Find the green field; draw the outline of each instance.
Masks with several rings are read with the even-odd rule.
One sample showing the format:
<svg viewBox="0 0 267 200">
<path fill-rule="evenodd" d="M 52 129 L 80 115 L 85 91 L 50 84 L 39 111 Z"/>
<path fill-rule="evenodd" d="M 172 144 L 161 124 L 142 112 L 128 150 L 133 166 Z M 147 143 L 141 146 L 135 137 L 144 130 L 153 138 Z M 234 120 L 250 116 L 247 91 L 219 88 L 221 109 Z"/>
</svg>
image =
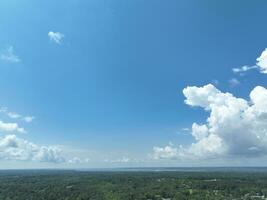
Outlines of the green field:
<svg viewBox="0 0 267 200">
<path fill-rule="evenodd" d="M 0 199 L 3 200 L 88 200 L 148 200 L 173 200 L 193 199 L 197 200 L 208 199 L 212 200 L 219 199 L 265 199 L 267 196 L 267 172 L 254 170 L 254 171 L 241 170 L 229 171 L 204 170 L 200 171 L 131 171 L 90 172 L 86 171 L 37 171 L 0 171 Z"/>
</svg>

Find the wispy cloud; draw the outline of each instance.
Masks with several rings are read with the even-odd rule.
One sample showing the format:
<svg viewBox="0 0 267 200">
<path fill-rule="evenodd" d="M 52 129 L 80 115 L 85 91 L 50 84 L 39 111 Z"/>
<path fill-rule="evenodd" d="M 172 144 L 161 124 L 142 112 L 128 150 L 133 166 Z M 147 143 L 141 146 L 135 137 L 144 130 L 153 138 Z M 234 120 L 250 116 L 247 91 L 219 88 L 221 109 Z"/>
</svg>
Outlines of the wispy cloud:
<svg viewBox="0 0 267 200">
<path fill-rule="evenodd" d="M 9 46 L 4 50 L 2 51 L 0 56 L 1 60 L 7 61 L 8 62 L 17 63 L 21 61 L 19 57 L 15 54 L 13 46 Z"/>
<path fill-rule="evenodd" d="M 90 159 L 88 158 L 82 159 L 78 157 L 74 157 L 72 158 L 68 160 L 67 159 L 67 163 L 72 164 L 83 164 L 91 162 L 90 161 Z"/>
<path fill-rule="evenodd" d="M 212 83 L 216 84 L 214 85 L 219 85 L 219 81 L 216 79 L 212 80 Z"/>
<path fill-rule="evenodd" d="M 64 37 L 65 37 L 64 34 L 63 34 L 59 32 L 57 32 L 49 31 L 48 34 L 48 38 L 49 36 L 50 40 L 58 44 L 61 44 Z"/>
<path fill-rule="evenodd" d="M 0 112 L 2 112 L 6 113 L 7 111 L 7 107 L 0 107 Z"/>
<path fill-rule="evenodd" d="M 186 127 L 184 128 L 182 128 L 181 131 L 187 131 L 185 132 L 191 131 L 191 129 Z"/>
<path fill-rule="evenodd" d="M 233 78 L 229 80 L 228 79 L 228 83 L 229 83 L 231 87 L 234 87 L 240 84 L 240 81 L 238 79 L 234 78 Z"/>
<path fill-rule="evenodd" d="M 232 70 L 233 72 L 238 74 L 239 73 L 240 74 L 246 72 L 250 70 L 256 69 L 259 67 L 255 65 L 253 66 L 245 66 L 247 65 L 237 68 L 232 68 Z"/>
<path fill-rule="evenodd" d="M 24 116 L 15 112 L 10 112 L 7 107 L 0 107 L 0 113 L 4 113 L 5 114 L 10 118 L 12 119 L 16 119 L 24 121 L 28 123 L 32 122 L 35 118 L 34 116 Z"/>
<path fill-rule="evenodd" d="M 24 121 L 29 123 L 33 121 L 35 118 L 34 116 L 26 116 L 22 118 Z"/>
<path fill-rule="evenodd" d="M 104 162 L 113 163 L 126 163 L 131 162 L 131 159 L 127 157 L 121 157 L 123 158 L 115 159 L 105 159 Z"/>
<path fill-rule="evenodd" d="M 10 118 L 15 119 L 17 119 L 21 117 L 22 116 L 14 112 L 8 112 L 7 114 Z"/>
</svg>

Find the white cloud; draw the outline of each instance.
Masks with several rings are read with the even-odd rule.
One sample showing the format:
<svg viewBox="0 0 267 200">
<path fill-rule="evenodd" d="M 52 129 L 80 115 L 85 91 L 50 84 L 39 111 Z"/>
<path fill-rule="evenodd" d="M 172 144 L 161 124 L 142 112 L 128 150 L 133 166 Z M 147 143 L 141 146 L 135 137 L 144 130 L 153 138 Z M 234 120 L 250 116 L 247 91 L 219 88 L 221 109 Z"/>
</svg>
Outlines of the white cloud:
<svg viewBox="0 0 267 200">
<path fill-rule="evenodd" d="M 259 67 L 257 66 L 243 66 L 239 68 L 234 68 L 231 70 L 235 73 L 243 73 L 253 69 L 257 69 Z"/>
<path fill-rule="evenodd" d="M 192 133 L 193 137 L 197 140 L 200 140 L 206 137 L 207 136 L 208 128 L 206 125 L 199 125 L 195 123 L 193 123 L 192 128 Z"/>
<path fill-rule="evenodd" d="M 2 113 L 6 113 L 7 111 L 7 107 L 0 107 L 0 112 Z"/>
<path fill-rule="evenodd" d="M 0 137 L 0 160 L 10 160 L 29 161 L 48 162 L 61 163 L 63 162 L 67 164 L 77 164 L 88 163 L 90 159 L 87 158 L 83 159 L 76 157 L 70 158 L 70 155 L 63 156 L 63 152 L 62 152 L 61 148 L 54 146 L 39 146 L 26 140 L 19 138 L 15 135 L 5 135 L 4 137 Z M 0 120 L 0 132 L 14 132 L 25 133 L 26 131 L 16 123 L 7 123 Z M 3 113 L 10 118 L 15 119 L 22 120 L 26 122 L 30 122 L 36 117 L 32 116 L 23 116 L 15 112 L 9 112 L 7 107 L 0 107 L 0 113 Z"/>
<path fill-rule="evenodd" d="M 21 117 L 22 116 L 14 112 L 8 112 L 7 115 L 11 118 L 16 119 Z"/>
<path fill-rule="evenodd" d="M 165 147 L 154 147 L 153 150 L 154 153 L 153 156 L 154 159 L 175 159 L 180 156 L 179 155 L 180 152 L 178 148 L 172 146 L 172 145 L 168 145 Z"/>
<path fill-rule="evenodd" d="M 126 163 L 131 162 L 131 159 L 126 157 L 121 157 L 123 158 L 115 159 L 105 159 L 104 162 L 115 163 Z"/>
<path fill-rule="evenodd" d="M 82 160 L 80 158 L 76 157 L 73 158 L 68 160 L 68 163 L 73 164 L 78 164 L 82 163 Z"/>
<path fill-rule="evenodd" d="M 15 54 L 13 46 L 9 46 L 8 48 L 3 51 L 2 52 L 0 56 L 1 60 L 7 61 L 10 62 L 17 63 L 21 61 L 19 57 L 16 55 Z"/>
<path fill-rule="evenodd" d="M 240 81 L 238 79 L 234 78 L 233 78 L 228 81 L 231 87 L 234 87 L 240 84 Z"/>
<path fill-rule="evenodd" d="M 260 68 L 261 72 L 267 74 L 267 47 L 262 53 L 260 56 L 260 57 L 257 58 L 257 66 Z"/>
<path fill-rule="evenodd" d="M 61 44 L 64 37 L 64 34 L 63 34 L 59 32 L 57 32 L 49 31 L 48 34 L 48 38 L 49 36 L 50 40 L 58 44 Z"/>
<path fill-rule="evenodd" d="M 124 163 L 126 163 L 130 162 L 130 158 L 124 157 L 122 158 L 117 160 L 117 162 Z"/>
<path fill-rule="evenodd" d="M 212 83 L 216 84 L 214 85 L 219 85 L 219 81 L 215 79 L 211 81 L 213 82 Z"/>
<path fill-rule="evenodd" d="M 243 74 L 244 73 L 251 70 L 255 69 L 259 69 L 261 73 L 267 74 L 267 47 L 256 60 L 256 65 L 250 66 L 248 66 L 246 65 L 238 68 L 234 68 L 231 70 L 235 73 Z"/>
<path fill-rule="evenodd" d="M 3 137 L 0 137 L 0 160 L 26 161 L 43 162 L 57 163 L 76 164 L 88 163 L 91 160 L 87 158 L 83 159 L 82 159 L 78 157 L 68 158 L 64 155 L 62 149 L 57 146 L 40 146 L 21 138 L 19 138 L 15 135 L 7 135 Z"/>
<path fill-rule="evenodd" d="M 0 107 L 0 113 L 2 113 L 6 114 L 9 118 L 14 119 L 19 119 L 24 121 L 28 123 L 32 122 L 35 118 L 34 116 L 24 116 L 15 112 L 11 112 L 7 110 L 9 109 L 6 107 Z"/>
<path fill-rule="evenodd" d="M 78 157 L 74 157 L 68 160 L 69 165 L 70 164 L 82 164 L 90 162 L 90 159 L 88 158 L 82 159 Z"/>
<path fill-rule="evenodd" d="M 20 126 L 16 123 L 6 123 L 2 121 L 0 121 L 0 131 L 11 132 L 15 132 L 24 133 L 27 132 L 23 129 L 25 128 L 19 127 Z"/>
<path fill-rule="evenodd" d="M 56 147 L 46 146 L 39 146 L 26 140 L 19 138 L 18 138 L 14 135 L 7 135 L 4 137 L 0 138 L 0 159 L 7 160 L 12 160 L 29 161 L 50 162 L 65 162 L 65 158 L 61 155 L 61 150 Z"/>
<path fill-rule="evenodd" d="M 181 131 L 183 131 L 187 132 L 191 130 L 190 128 L 184 127 L 186 128 L 182 128 Z"/>
<path fill-rule="evenodd" d="M 188 87 L 183 90 L 183 92 L 186 98 L 185 103 L 188 105 L 201 107 L 205 110 L 210 113 L 205 123 L 201 124 L 193 123 L 191 135 L 197 140 L 189 146 L 185 147 L 174 147 L 169 145 L 165 147 L 154 147 L 154 159 L 167 158 L 178 159 L 189 158 L 193 159 L 200 158 L 238 157 L 262 156 L 267 154 L 267 100 L 267 89 L 260 86 L 255 87 L 251 92 L 249 101 L 241 98 L 238 98 L 229 93 L 223 93 L 211 84 L 209 84 L 202 87 Z"/>
<path fill-rule="evenodd" d="M 36 118 L 33 116 L 27 116 L 23 117 L 23 119 L 24 121 L 30 123 L 31 122 Z"/>
</svg>

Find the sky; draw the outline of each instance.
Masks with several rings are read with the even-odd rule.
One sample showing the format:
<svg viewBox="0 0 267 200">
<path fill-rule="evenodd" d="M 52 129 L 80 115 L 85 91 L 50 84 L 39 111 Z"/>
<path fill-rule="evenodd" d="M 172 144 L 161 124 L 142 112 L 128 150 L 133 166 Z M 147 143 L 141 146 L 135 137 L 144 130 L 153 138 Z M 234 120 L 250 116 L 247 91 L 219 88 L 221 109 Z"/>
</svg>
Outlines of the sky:
<svg viewBox="0 0 267 200">
<path fill-rule="evenodd" d="M 0 169 L 25 168 L 89 168 L 134 167 L 235 166 L 267 166 L 266 158 L 267 152 L 267 85 L 267 43 L 265 39 L 267 31 L 265 24 L 267 2 L 263 0 L 250 1 L 174 0 L 137 0 L 133 1 L 111 0 L 60 0 L 56 1 L 20 0 L 1 0 L 0 8 Z"/>
</svg>

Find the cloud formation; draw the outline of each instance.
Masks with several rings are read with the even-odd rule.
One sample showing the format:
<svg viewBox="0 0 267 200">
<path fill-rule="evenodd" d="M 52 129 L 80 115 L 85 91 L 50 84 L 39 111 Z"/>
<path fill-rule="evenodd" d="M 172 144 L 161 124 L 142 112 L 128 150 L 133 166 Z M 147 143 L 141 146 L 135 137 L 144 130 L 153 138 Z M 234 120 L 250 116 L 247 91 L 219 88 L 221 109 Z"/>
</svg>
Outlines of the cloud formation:
<svg viewBox="0 0 267 200">
<path fill-rule="evenodd" d="M 193 159 L 200 158 L 237 157 L 262 156 L 267 154 L 267 100 L 267 89 L 260 86 L 255 87 L 250 94 L 250 100 L 248 101 L 242 98 L 238 98 L 229 93 L 222 92 L 211 84 L 200 87 L 193 86 L 184 88 L 183 93 L 186 96 L 185 103 L 193 107 L 200 107 L 210 114 L 205 123 L 201 124 L 196 123 L 192 123 L 191 134 L 196 141 L 189 146 L 185 147 L 182 146 L 176 147 L 169 145 L 165 147 L 154 147 L 154 158 L 158 159 L 162 158 L 177 159 L 189 158 Z"/>
<path fill-rule="evenodd" d="M 123 158 L 113 159 L 105 159 L 104 162 L 115 163 L 127 163 L 132 161 L 130 158 L 126 157 L 121 157 Z"/>
<path fill-rule="evenodd" d="M 181 157 L 180 153 L 179 148 L 173 147 L 173 145 L 168 145 L 164 147 L 153 147 L 153 158 L 156 159 L 175 159 Z"/>
<path fill-rule="evenodd" d="M 9 109 L 6 107 L 0 107 L 0 113 L 2 113 L 6 114 L 9 118 L 14 119 L 19 119 L 23 121 L 28 123 L 32 122 L 35 118 L 34 116 L 24 116 L 15 112 L 11 112 L 7 110 Z"/>
<path fill-rule="evenodd" d="M 19 57 L 15 54 L 13 46 L 9 46 L 3 51 L 2 52 L 0 56 L 1 60 L 7 61 L 8 62 L 17 63 L 21 61 Z"/>
<path fill-rule="evenodd" d="M 14 112 L 8 112 L 7 115 L 11 118 L 16 119 L 21 117 L 22 116 Z"/>
<path fill-rule="evenodd" d="M 90 159 L 88 158 L 82 159 L 78 157 L 74 157 L 70 159 L 67 161 L 69 164 L 83 164 L 91 162 L 90 161 Z"/>
<path fill-rule="evenodd" d="M 228 80 L 228 82 L 232 88 L 233 87 L 237 86 L 241 83 L 240 82 L 239 80 L 235 78 L 232 78 Z"/>
<path fill-rule="evenodd" d="M 61 150 L 56 147 L 46 146 L 39 146 L 26 140 L 16 137 L 18 136 L 12 135 L 7 135 L 1 138 L 0 139 L 0 159 L 7 160 L 31 161 L 48 162 L 54 162 L 58 163 L 61 162 L 65 162 L 65 158 L 61 155 Z"/>
<path fill-rule="evenodd" d="M 250 66 L 248 66 L 246 65 L 239 68 L 232 68 L 232 71 L 235 73 L 243 74 L 244 73 L 251 70 L 255 69 L 259 69 L 260 72 L 266 74 L 267 74 L 267 47 L 256 60 L 256 65 Z"/>
<path fill-rule="evenodd" d="M 267 74 L 267 47 L 262 53 L 260 56 L 260 57 L 257 58 L 257 66 L 259 66 L 260 70 L 262 71 L 260 72 Z"/>
<path fill-rule="evenodd" d="M 26 116 L 22 118 L 24 121 L 29 123 L 33 121 L 35 118 L 34 116 Z"/>
<path fill-rule="evenodd" d="M 86 158 L 82 159 L 78 157 L 63 156 L 63 151 L 59 147 L 51 146 L 39 146 L 35 144 L 24 139 L 19 138 L 15 135 L 8 134 L 0 138 L 0 160 L 26 161 L 45 162 L 55 163 L 74 164 L 81 164 L 88 163 L 90 159 Z M 7 133 L 12 132 L 25 133 L 26 131 L 16 123 L 7 123 L 0 120 L 0 133 L 2 132 Z M 36 117 L 30 116 L 24 116 L 19 114 L 15 112 L 11 112 L 5 107 L 0 107 L 0 113 L 4 114 L 11 119 L 22 120 L 26 122 L 30 122 Z"/>
<path fill-rule="evenodd" d="M 63 34 L 59 32 L 57 32 L 49 31 L 48 34 L 48 38 L 49 36 L 50 40 L 58 44 L 61 44 L 64 37 L 64 34 Z"/>
<path fill-rule="evenodd" d="M 19 126 L 17 123 L 6 123 L 0 120 L 0 131 L 9 132 L 15 132 L 24 133 L 26 132 L 24 128 L 20 127 Z"/>
<path fill-rule="evenodd" d="M 15 119 L 19 119 L 24 121 L 28 123 L 32 122 L 35 118 L 34 116 L 23 116 L 17 113 L 13 112 L 8 112 L 7 114 L 10 118 Z"/>
<path fill-rule="evenodd" d="M 253 69 L 257 69 L 259 67 L 257 66 L 243 66 L 239 68 L 234 68 L 231 70 L 235 73 L 243 73 Z"/>
</svg>

